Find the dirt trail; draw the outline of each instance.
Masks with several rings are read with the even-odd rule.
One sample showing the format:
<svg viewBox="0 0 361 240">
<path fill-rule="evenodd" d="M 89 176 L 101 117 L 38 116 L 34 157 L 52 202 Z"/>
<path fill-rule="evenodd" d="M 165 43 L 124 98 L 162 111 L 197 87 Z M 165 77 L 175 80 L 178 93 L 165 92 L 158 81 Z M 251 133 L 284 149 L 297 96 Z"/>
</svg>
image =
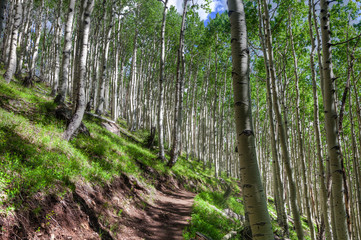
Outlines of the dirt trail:
<svg viewBox="0 0 361 240">
<path fill-rule="evenodd" d="M 192 207 L 195 194 L 193 193 L 182 190 L 178 190 L 174 192 L 168 191 L 158 192 L 156 199 L 152 205 L 147 205 L 142 213 L 134 213 L 138 216 L 133 216 L 128 220 L 129 226 L 123 232 L 121 239 L 128 240 L 136 240 L 140 239 L 153 240 L 179 240 L 183 239 L 182 234 L 183 230 L 188 224 L 188 222 L 191 218 Z"/>
</svg>

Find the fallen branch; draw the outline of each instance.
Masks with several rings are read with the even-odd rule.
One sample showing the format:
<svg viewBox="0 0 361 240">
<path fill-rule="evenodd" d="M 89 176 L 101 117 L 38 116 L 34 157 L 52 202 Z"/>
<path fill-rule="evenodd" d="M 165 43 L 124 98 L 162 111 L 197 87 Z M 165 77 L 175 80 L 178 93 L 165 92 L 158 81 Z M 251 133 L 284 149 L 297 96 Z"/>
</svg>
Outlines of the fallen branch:
<svg viewBox="0 0 361 240">
<path fill-rule="evenodd" d="M 111 126 L 109 127 L 115 127 L 116 129 L 116 131 L 112 130 L 109 129 L 108 128 L 106 125 L 103 127 L 107 128 L 108 130 L 118 135 L 120 135 L 120 133 L 124 135 L 137 143 L 142 143 L 142 141 L 135 136 L 131 134 L 126 130 L 121 127 L 114 121 L 106 118 L 99 115 L 88 112 L 85 112 L 85 114 L 86 114 L 93 117 L 97 118 L 106 122 Z"/>
<path fill-rule="evenodd" d="M 209 205 L 212 209 L 216 211 L 226 218 L 230 220 L 235 223 L 236 221 L 234 220 L 237 220 L 242 223 L 243 223 L 244 219 L 244 216 L 241 215 L 234 212 L 230 209 L 225 209 L 224 211 L 220 210 L 216 207 L 212 205 Z"/>
</svg>

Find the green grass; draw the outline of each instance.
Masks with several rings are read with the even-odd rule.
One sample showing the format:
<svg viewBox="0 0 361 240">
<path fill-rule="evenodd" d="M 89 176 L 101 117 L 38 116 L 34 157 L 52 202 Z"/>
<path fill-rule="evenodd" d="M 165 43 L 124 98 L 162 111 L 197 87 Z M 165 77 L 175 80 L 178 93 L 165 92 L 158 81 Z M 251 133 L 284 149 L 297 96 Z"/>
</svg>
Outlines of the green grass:
<svg viewBox="0 0 361 240">
<path fill-rule="evenodd" d="M 229 208 L 235 212 L 243 214 L 243 205 L 237 201 L 239 190 L 235 180 L 222 175 L 226 182 L 232 186 L 233 193 L 227 200 L 223 199 L 222 183 L 214 177 L 214 169 L 203 169 L 203 163 L 180 156 L 176 165 L 171 170 L 162 162 L 157 159 L 157 151 L 144 148 L 143 144 L 149 135 L 148 131 L 127 132 L 122 138 L 103 128 L 99 119 L 85 116 L 84 123 L 90 132 L 90 137 L 81 134 L 69 142 L 63 140 L 62 135 L 65 129 L 65 122 L 55 118 L 55 110 L 56 106 L 44 92 L 51 92 L 45 84 L 37 84 L 32 88 L 25 88 L 15 81 L 8 84 L 4 81 L 0 69 L 0 213 L 3 216 L 27 207 L 23 205 L 37 193 L 62 195 L 73 190 L 78 181 L 86 182 L 96 185 L 103 185 L 111 182 L 122 174 L 134 177 L 148 188 L 153 188 L 154 180 L 146 179 L 143 171 L 137 162 L 153 168 L 157 175 L 173 175 L 190 190 L 200 192 L 195 198 L 195 203 L 193 208 L 191 224 L 184 232 L 185 240 L 194 237 L 195 232 L 200 232 L 214 239 L 220 239 L 232 229 L 239 230 L 240 225 L 232 222 L 213 209 L 211 205 L 221 210 Z M 123 120 L 118 120 L 125 132 L 127 127 Z M 295 240 L 295 234 L 291 231 L 291 238 Z M 273 221 L 274 229 L 277 230 L 277 224 Z"/>
<path fill-rule="evenodd" d="M 143 147 L 143 142 L 149 134 L 145 130 L 126 134 L 133 137 L 120 137 L 103 128 L 99 119 L 86 116 L 83 122 L 90 131 L 91 136 L 79 135 L 69 142 L 62 140 L 62 134 L 65 129 L 65 122 L 55 118 L 55 110 L 56 106 L 44 92 L 49 90 L 44 84 L 37 84 L 32 88 L 25 88 L 15 81 L 8 84 L 0 76 L 0 205 L 1 212 L 7 212 L 22 208 L 26 199 L 30 198 L 37 192 L 50 193 L 55 193 L 63 191 L 71 191 L 77 181 L 89 182 L 95 185 L 102 185 L 110 182 L 123 173 L 136 178 L 150 188 L 152 188 L 152 181 L 146 180 L 143 171 L 136 162 L 137 161 L 151 167 L 160 175 L 172 174 L 179 179 L 183 180 L 185 186 L 192 190 L 192 186 L 186 182 L 192 179 L 200 190 L 203 184 L 217 186 L 217 181 L 213 178 L 210 170 L 203 171 L 201 163 L 190 161 L 181 156 L 175 167 L 171 170 L 162 162 L 158 160 L 156 152 Z M 132 138 L 137 138 L 141 140 L 134 142 Z M 125 123 L 121 122 L 125 130 Z"/>
<path fill-rule="evenodd" d="M 223 193 L 219 192 L 202 192 L 195 197 L 195 203 L 193 207 L 192 219 L 190 226 L 186 230 L 182 236 L 186 239 L 190 239 L 195 237 L 196 232 L 199 232 L 213 239 L 222 239 L 224 235 L 225 235 L 232 230 L 240 230 L 241 226 L 240 222 L 234 222 L 225 217 L 219 212 L 214 209 L 214 207 L 221 211 L 228 208 L 235 212 L 243 215 L 244 211 L 242 203 L 237 201 L 238 198 L 234 196 L 229 197 L 226 201 L 223 197 Z"/>
</svg>

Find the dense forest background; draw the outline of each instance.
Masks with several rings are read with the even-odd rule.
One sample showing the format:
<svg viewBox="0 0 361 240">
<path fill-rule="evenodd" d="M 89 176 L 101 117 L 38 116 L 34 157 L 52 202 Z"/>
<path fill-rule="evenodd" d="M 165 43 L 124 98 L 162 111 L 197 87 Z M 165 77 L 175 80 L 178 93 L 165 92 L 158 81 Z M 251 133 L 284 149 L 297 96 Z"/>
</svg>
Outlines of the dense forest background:
<svg viewBox="0 0 361 240">
<path fill-rule="evenodd" d="M 218 12 L 205 23 L 198 15 L 199 8 L 209 10 L 211 0 L 200 4 L 191 0 L 183 0 L 181 14 L 165 0 L 3 0 L 0 7 L 1 61 L 5 69 L 4 78 L 8 84 L 16 77 L 28 88 L 36 82 L 47 82 L 52 89 L 51 96 L 56 104 L 71 112 L 64 130 L 63 139 L 69 141 L 82 123 L 85 113 L 105 116 L 115 122 L 125 121 L 129 131 L 145 129 L 151 133 L 147 142 L 148 147 L 156 150 L 159 158 L 172 168 L 182 154 L 192 161 L 202 163 L 203 169 L 212 169 L 215 178 L 224 176 L 242 179 L 242 170 L 247 162 L 247 156 L 242 159 L 242 146 L 237 146 L 236 121 L 241 116 L 235 115 L 234 108 L 240 105 L 234 99 L 236 83 L 231 79 L 236 75 L 233 64 L 231 31 L 235 26 L 229 20 L 233 11 Z M 361 164 L 361 108 L 360 104 L 361 52 L 361 4 L 359 0 L 339 1 L 283 1 L 247 1 L 243 3 L 247 26 L 246 41 L 248 46 L 241 54 L 249 54 L 248 70 L 251 101 L 245 104 L 251 106 L 251 134 L 255 139 L 255 151 L 265 196 L 271 196 L 275 203 L 278 222 L 285 236 L 289 234 L 288 215 L 292 216 L 298 239 L 304 239 L 301 216 L 306 215 L 311 239 L 361 239 Z"/>
</svg>

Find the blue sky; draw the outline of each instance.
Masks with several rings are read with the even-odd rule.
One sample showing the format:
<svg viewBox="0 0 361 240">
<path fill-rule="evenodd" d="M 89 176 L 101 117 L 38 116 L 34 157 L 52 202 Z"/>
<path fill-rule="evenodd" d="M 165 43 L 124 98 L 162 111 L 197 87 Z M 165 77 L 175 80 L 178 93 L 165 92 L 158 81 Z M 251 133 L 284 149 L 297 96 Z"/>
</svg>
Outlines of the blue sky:
<svg viewBox="0 0 361 240">
<path fill-rule="evenodd" d="M 210 6 L 212 13 L 209 15 L 213 18 L 214 18 L 216 13 L 225 11 L 227 8 L 227 0 L 212 0 Z M 183 0 L 169 0 L 169 6 L 172 5 L 176 7 L 179 13 L 182 13 L 182 10 Z M 201 8 L 198 12 L 202 20 L 207 20 L 209 13 L 202 9 Z M 207 1 L 203 0 L 194 0 L 192 1 L 196 4 L 203 4 Z"/>
</svg>

